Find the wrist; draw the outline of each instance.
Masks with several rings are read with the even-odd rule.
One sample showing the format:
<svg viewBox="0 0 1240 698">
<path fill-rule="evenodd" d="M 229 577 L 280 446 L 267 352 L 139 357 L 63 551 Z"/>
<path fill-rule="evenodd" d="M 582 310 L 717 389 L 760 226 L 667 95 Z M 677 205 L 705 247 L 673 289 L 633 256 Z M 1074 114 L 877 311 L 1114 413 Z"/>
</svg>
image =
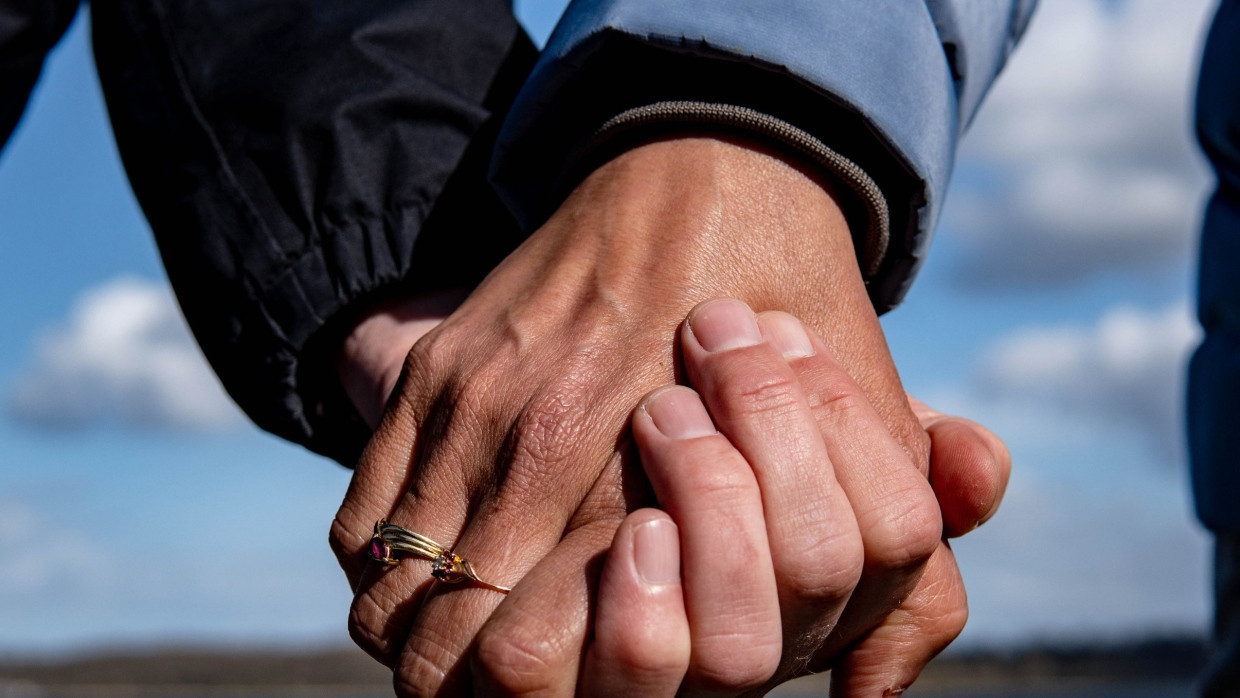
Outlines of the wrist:
<svg viewBox="0 0 1240 698">
<path fill-rule="evenodd" d="M 865 279 L 872 277 L 881 265 L 889 239 L 889 211 L 881 189 L 864 170 L 811 134 L 769 114 L 741 106 L 691 101 L 665 101 L 627 110 L 604 123 L 576 157 L 576 169 L 570 169 L 563 180 L 569 182 L 578 176 L 573 172 L 590 171 L 595 166 L 638 144 L 679 134 L 732 136 L 751 140 L 772 151 L 812 169 L 817 178 L 830 183 L 832 197 L 845 214 L 853 237 L 860 269 Z"/>
<path fill-rule="evenodd" d="M 850 230 L 832 189 L 807 169 L 758 143 L 718 137 L 664 139 L 638 146 L 608 161 L 586 177 L 535 236 L 553 238 L 559 253 L 576 256 L 575 264 L 595 267 L 596 281 L 636 298 L 652 284 L 671 297 L 660 297 L 659 309 L 675 304 L 680 317 L 700 301 L 723 294 L 741 299 L 758 309 L 779 309 L 824 321 L 829 306 L 834 314 L 849 299 L 858 300 L 858 311 L 873 316 L 858 269 Z"/>
<path fill-rule="evenodd" d="M 460 304 L 468 292 L 460 288 L 416 293 L 408 297 L 389 300 L 379 305 L 363 316 L 344 339 L 335 357 L 335 369 L 342 388 L 359 414 L 373 430 L 382 416 L 388 399 L 399 378 L 407 352 L 419 339 L 436 326 Z"/>
</svg>

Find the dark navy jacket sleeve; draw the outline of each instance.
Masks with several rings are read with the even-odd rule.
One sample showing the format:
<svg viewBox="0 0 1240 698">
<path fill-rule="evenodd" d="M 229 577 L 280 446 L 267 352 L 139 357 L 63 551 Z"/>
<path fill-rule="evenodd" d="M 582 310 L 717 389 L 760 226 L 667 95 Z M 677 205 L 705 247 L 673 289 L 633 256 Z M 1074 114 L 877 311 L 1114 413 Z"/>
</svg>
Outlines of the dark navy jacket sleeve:
<svg viewBox="0 0 1240 698">
<path fill-rule="evenodd" d="M 5 143 L 18 122 L 40 73 L 47 54 L 60 38 L 74 16 L 78 6 L 77 0 L 0 0 L 0 145 Z"/>
<path fill-rule="evenodd" d="M 768 114 L 809 132 L 866 171 L 885 193 L 891 216 L 891 243 L 875 277 L 868 280 L 872 299 L 881 312 L 902 299 L 929 243 L 952 166 L 957 139 L 1026 26 L 1034 4 L 1032 0 L 942 0 L 887 2 L 868 0 L 678 0 L 574 0 L 561 21 L 502 129 L 492 173 L 501 195 L 527 227 L 535 225 L 555 206 L 576 153 L 603 121 L 627 109 L 665 100 L 691 100 L 738 105 Z"/>
<path fill-rule="evenodd" d="M 444 0 L 357 2 L 334 0 L 94 0 L 92 7 L 96 57 L 117 140 L 134 190 L 155 234 L 170 280 L 198 342 L 229 393 L 259 426 L 349 464 L 369 437 L 337 386 L 330 356 L 358 313 L 389 293 L 422 287 L 471 286 L 518 242 L 516 228 L 484 179 L 498 123 L 537 56 L 504 0 Z"/>
<path fill-rule="evenodd" d="M 1189 365 L 1188 428 L 1193 487 L 1198 515 L 1206 526 L 1218 532 L 1240 533 L 1240 462 L 1237 458 L 1237 437 L 1240 433 L 1240 273 L 1236 272 L 1240 256 L 1240 0 L 1225 0 L 1220 4 L 1206 44 L 1197 94 L 1197 129 L 1200 142 L 1218 176 L 1218 187 L 1208 203 L 1204 219 L 1199 278 L 1199 316 L 1206 335 Z"/>
</svg>

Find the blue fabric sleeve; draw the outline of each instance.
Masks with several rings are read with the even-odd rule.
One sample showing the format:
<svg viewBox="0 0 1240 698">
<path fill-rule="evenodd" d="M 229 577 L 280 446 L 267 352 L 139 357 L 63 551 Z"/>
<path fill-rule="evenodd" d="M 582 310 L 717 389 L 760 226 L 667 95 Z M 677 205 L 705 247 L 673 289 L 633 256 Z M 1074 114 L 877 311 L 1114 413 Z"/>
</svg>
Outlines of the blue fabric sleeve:
<svg viewBox="0 0 1240 698">
<path fill-rule="evenodd" d="M 804 129 L 864 168 L 879 184 L 892 207 L 892 245 L 876 277 L 870 280 L 870 294 L 880 311 L 894 306 L 904 295 L 928 245 L 951 171 L 957 140 L 1026 25 L 1035 0 L 930 0 L 926 2 L 875 2 L 871 0 L 766 0 L 760 3 L 737 0 L 577 0 L 570 5 L 504 124 L 492 166 L 492 177 L 503 198 L 527 227 L 537 226 L 562 196 L 575 150 L 605 120 L 626 109 L 666 99 L 685 99 L 733 104 L 763 111 Z"/>
</svg>

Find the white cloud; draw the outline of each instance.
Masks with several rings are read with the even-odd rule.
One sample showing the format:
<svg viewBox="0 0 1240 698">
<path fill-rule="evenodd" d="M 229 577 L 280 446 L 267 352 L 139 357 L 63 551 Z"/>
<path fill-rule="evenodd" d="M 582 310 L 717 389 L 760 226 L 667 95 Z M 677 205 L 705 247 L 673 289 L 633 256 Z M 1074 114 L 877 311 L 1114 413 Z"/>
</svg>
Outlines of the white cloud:
<svg viewBox="0 0 1240 698">
<path fill-rule="evenodd" d="M 965 646 L 1016 637 L 1085 638 L 1139 634 L 1160 630 L 1205 632 L 1209 612 L 1209 535 L 1191 518 L 1183 488 L 1169 482 L 1161 491 L 1130 487 L 1136 475 L 1113 474 L 1102 489 L 1112 493 L 1106 497 L 1062 476 L 1053 476 L 1018 461 L 1004 503 L 994 519 L 953 545 L 970 595 L 971 618 L 961 642 Z"/>
<path fill-rule="evenodd" d="M 1019 284 L 1058 282 L 1107 270 L 1187 265 L 1210 177 L 1192 139 L 1191 106 L 1202 34 L 1213 3 L 1208 0 L 1131 0 L 1119 3 L 1096 0 L 1044 0 L 1027 34 L 962 145 L 956 182 L 944 211 L 945 234 L 957 236 L 966 246 L 960 278 L 964 283 Z"/>
<path fill-rule="evenodd" d="M 1161 631 L 1202 633 L 1207 628 L 1210 609 L 1210 537 L 1193 518 L 1184 471 L 1158 467 L 1163 458 L 1144 442 L 1122 428 L 1058 404 L 979 394 L 957 385 L 924 393 L 929 403 L 948 412 L 979 419 L 1005 440 L 1012 454 L 1012 477 L 999 512 L 990 522 L 952 544 L 968 589 L 971 619 L 956 649 L 1015 642 L 1132 637 Z"/>
<path fill-rule="evenodd" d="M 227 397 L 193 341 L 166 286 L 132 278 L 119 278 L 84 292 L 64 323 L 45 332 L 36 342 L 31 363 L 10 386 L 6 399 L 6 411 L 16 419 L 56 427 L 82 426 L 100 423 L 215 430 L 241 424 L 240 412 Z"/>
<path fill-rule="evenodd" d="M 1146 438 L 1166 456 L 1180 461 L 1182 437 L 1183 389 L 1188 355 L 1199 340 L 1199 331 L 1186 301 L 1162 310 L 1149 312 L 1121 306 L 1108 312 L 1093 326 L 1032 327 L 1018 330 L 996 341 L 984 354 L 979 377 L 984 393 L 1007 400 L 1035 402 L 1091 420 L 1127 427 Z"/>
<path fill-rule="evenodd" d="M 110 644 L 236 640 L 281 643 L 348 640 L 341 631 L 351 596 L 319 534 L 321 510 L 311 508 L 281 540 L 283 559 L 273 568 L 270 548 L 230 541 L 218 546 L 186 544 L 203 533 L 187 530 L 202 526 L 218 531 L 226 526 L 218 520 L 245 517 L 258 531 L 289 524 L 290 519 L 254 507 L 236 511 L 235 502 L 215 500 L 215 511 L 202 518 L 167 520 L 153 536 L 148 517 L 122 518 L 98 530 L 81 511 L 56 515 L 16 499 L 0 497 L 0 598 L 4 599 L 5 624 L 0 625 L 0 653 L 34 653 Z"/>
<path fill-rule="evenodd" d="M 16 499 L 0 498 L 0 589 L 9 597 L 37 592 L 57 580 L 76 575 L 77 571 L 87 566 L 94 571 L 95 580 L 107 575 L 101 573 L 111 566 L 89 538 L 89 532 L 78 532 L 71 536 L 61 535 L 53 524 L 39 516 L 30 506 Z"/>
</svg>

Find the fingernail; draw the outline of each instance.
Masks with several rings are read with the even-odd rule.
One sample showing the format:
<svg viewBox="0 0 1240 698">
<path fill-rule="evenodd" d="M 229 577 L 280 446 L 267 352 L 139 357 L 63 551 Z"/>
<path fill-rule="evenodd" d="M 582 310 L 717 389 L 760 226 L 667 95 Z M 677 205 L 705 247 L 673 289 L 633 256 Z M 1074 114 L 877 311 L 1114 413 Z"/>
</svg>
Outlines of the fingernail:
<svg viewBox="0 0 1240 698">
<path fill-rule="evenodd" d="M 785 313 L 767 313 L 762 316 L 762 326 L 772 344 L 778 348 L 785 359 L 792 359 L 808 357 L 815 354 L 813 345 L 801 322 L 793 316 Z"/>
<path fill-rule="evenodd" d="M 708 352 L 719 352 L 759 344 L 763 338 L 753 311 L 742 302 L 730 299 L 723 299 L 710 302 L 698 309 L 690 318 L 689 327 L 699 344 Z"/>
<path fill-rule="evenodd" d="M 655 519 L 637 527 L 634 533 L 633 548 L 634 564 L 638 573 L 648 585 L 668 585 L 680 583 L 680 562 L 678 532 L 674 523 L 665 519 Z"/>
<path fill-rule="evenodd" d="M 697 394 L 688 388 L 672 387 L 655 393 L 644 403 L 643 407 L 661 434 L 674 439 L 687 439 L 710 435 L 717 433 L 713 422 Z"/>
</svg>

